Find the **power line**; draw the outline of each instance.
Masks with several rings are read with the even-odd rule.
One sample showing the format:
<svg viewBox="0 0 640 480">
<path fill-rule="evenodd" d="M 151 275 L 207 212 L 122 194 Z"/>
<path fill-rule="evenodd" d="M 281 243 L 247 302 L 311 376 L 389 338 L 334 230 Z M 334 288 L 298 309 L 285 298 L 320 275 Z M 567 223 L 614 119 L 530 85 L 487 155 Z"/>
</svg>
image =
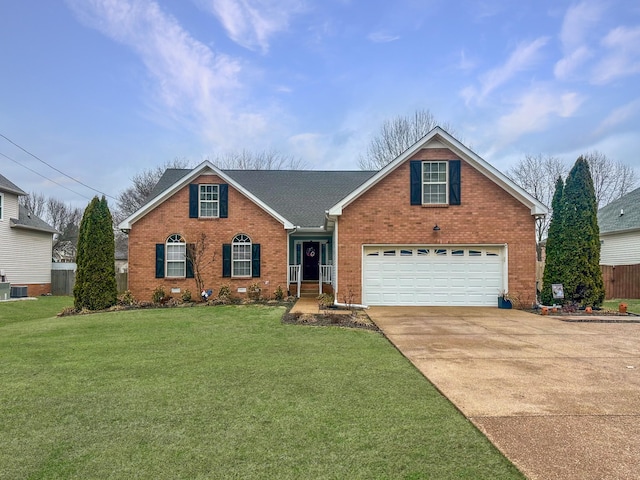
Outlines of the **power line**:
<svg viewBox="0 0 640 480">
<path fill-rule="evenodd" d="M 43 160 L 34 154 L 30 152 L 18 144 L 1 133 L 0 132 L 0 137 L 1 137 L 21 150 L 42 163 L 61 174 L 79 184 L 91 190 L 101 194 L 107 197 L 117 201 L 116 198 L 105 193 L 95 189 L 86 184 L 63 172 L 57 168 Z M 16 161 L 10 158 L 10 159 L 17 163 Z M 3 156 L 7 156 L 3 154 Z M 63 185 L 57 184 L 61 186 Z"/>
<path fill-rule="evenodd" d="M 16 160 L 12 158 L 1 152 L 0 151 L 0 155 L 10 160 L 28 170 L 55 184 L 70 191 L 71 192 L 84 198 L 88 200 L 92 200 L 87 197 L 69 188 L 68 187 L 48 178 L 35 170 L 22 164 Z"/>
</svg>

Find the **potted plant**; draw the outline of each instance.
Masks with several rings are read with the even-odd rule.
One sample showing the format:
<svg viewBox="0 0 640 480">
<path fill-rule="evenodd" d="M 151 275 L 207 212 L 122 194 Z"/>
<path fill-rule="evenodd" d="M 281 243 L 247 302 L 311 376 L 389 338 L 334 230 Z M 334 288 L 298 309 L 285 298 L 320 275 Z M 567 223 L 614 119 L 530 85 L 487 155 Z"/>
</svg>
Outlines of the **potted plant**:
<svg viewBox="0 0 640 480">
<path fill-rule="evenodd" d="M 502 291 L 498 297 L 498 307 L 502 309 L 511 309 L 512 307 L 512 302 L 507 291 Z"/>
</svg>

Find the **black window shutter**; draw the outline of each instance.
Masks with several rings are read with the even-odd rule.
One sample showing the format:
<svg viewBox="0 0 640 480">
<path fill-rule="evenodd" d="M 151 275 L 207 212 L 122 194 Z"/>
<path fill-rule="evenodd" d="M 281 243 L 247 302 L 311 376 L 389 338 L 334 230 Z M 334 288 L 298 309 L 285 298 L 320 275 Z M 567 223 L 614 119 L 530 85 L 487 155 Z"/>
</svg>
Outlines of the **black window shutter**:
<svg viewBox="0 0 640 480">
<path fill-rule="evenodd" d="M 198 218 L 199 210 L 198 206 L 199 204 L 199 184 L 189 184 L 189 218 Z"/>
<path fill-rule="evenodd" d="M 449 163 L 449 205 L 461 205 L 461 160 L 450 160 Z"/>
<path fill-rule="evenodd" d="M 412 160 L 410 163 L 410 205 L 422 205 L 422 161 L 416 160 Z"/>
<path fill-rule="evenodd" d="M 165 252 L 165 244 L 156 244 L 156 271 L 155 278 L 164 278 L 165 266 L 164 268 Z"/>
<path fill-rule="evenodd" d="M 222 277 L 231 277 L 231 244 L 223 244 L 222 255 Z"/>
<path fill-rule="evenodd" d="M 195 250 L 195 243 L 189 243 L 186 247 L 187 256 L 186 257 L 186 278 L 195 278 L 194 272 Z"/>
<path fill-rule="evenodd" d="M 219 218 L 228 218 L 228 184 L 219 184 Z"/>
<path fill-rule="evenodd" d="M 252 277 L 260 277 L 260 244 L 252 244 Z"/>
</svg>

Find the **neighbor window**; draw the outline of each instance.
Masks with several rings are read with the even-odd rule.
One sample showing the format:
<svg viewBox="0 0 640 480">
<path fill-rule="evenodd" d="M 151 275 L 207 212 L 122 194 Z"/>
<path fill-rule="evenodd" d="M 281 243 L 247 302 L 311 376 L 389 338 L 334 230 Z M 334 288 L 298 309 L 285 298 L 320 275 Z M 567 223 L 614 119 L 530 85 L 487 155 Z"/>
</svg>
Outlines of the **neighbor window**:
<svg viewBox="0 0 640 480">
<path fill-rule="evenodd" d="M 4 202 L 4 197 L 2 193 L 0 193 L 0 220 L 3 220 Z"/>
<path fill-rule="evenodd" d="M 178 234 L 174 234 L 169 236 L 166 243 L 166 277 L 186 277 L 186 243 L 182 236 Z"/>
<path fill-rule="evenodd" d="M 423 204 L 447 204 L 447 185 L 448 161 L 426 162 L 425 160 L 422 164 Z"/>
<path fill-rule="evenodd" d="M 239 234 L 234 237 L 232 244 L 232 277 L 250 277 L 252 274 L 251 270 L 252 262 L 252 249 L 251 240 L 246 234 Z"/>
<path fill-rule="evenodd" d="M 219 217 L 219 185 L 203 184 L 199 186 L 199 217 Z"/>
</svg>

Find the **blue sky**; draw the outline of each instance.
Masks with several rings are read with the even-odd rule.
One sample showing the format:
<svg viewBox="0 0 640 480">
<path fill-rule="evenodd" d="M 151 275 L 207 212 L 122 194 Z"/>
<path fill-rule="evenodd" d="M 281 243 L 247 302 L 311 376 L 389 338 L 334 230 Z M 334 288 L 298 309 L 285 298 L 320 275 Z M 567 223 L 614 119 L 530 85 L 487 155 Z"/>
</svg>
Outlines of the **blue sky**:
<svg viewBox="0 0 640 480">
<path fill-rule="evenodd" d="M 96 192 L 68 178 L 60 172 L 112 197 L 131 184 L 132 175 L 179 157 L 195 164 L 223 153 L 242 150 L 274 150 L 302 158 L 311 169 L 357 169 L 357 159 L 384 120 L 428 108 L 441 123 L 451 124 L 462 141 L 503 172 L 526 154 L 555 155 L 572 163 L 580 154 L 595 150 L 631 165 L 640 173 L 640 3 L 631 0 L 569 1 L 519 0 L 450 1 L 440 0 L 73 0 L 59 1 L 25 0 L 3 4 L 0 32 L 0 133 L 60 171 L 54 170 L 0 137 L 0 157 L 1 173 L 27 192 L 40 192 L 83 207 Z"/>
</svg>

